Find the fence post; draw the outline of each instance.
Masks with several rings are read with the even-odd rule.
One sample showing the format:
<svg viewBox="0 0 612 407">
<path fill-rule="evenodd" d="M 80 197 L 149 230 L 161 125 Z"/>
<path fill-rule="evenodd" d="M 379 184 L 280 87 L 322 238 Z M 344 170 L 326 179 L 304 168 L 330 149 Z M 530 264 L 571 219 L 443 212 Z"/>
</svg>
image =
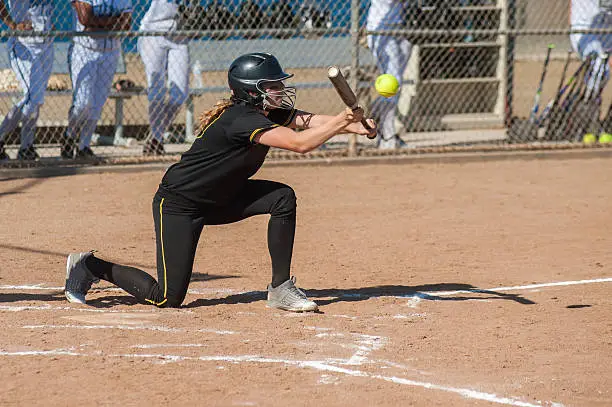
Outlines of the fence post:
<svg viewBox="0 0 612 407">
<path fill-rule="evenodd" d="M 350 25 L 351 39 L 351 65 L 349 83 L 352 89 L 356 91 L 358 83 L 359 53 L 359 0 L 351 0 L 351 21 Z M 348 148 L 348 156 L 357 156 L 357 135 L 353 134 L 349 135 Z"/>
</svg>

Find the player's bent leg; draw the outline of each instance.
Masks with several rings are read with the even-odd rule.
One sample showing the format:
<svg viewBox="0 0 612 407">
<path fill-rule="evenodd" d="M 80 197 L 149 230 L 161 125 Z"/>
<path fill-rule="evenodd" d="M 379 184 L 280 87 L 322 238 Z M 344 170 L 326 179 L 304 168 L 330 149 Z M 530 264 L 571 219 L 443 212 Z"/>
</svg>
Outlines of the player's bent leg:
<svg viewBox="0 0 612 407">
<path fill-rule="evenodd" d="M 107 281 L 124 290 L 135 297 L 141 303 L 147 303 L 156 305 L 164 301 L 160 286 L 154 278 L 147 273 L 137 268 L 118 264 L 106 261 L 91 254 L 85 260 L 85 266 L 91 275 L 99 279 Z"/>
<path fill-rule="evenodd" d="M 313 311 L 317 309 L 316 303 L 307 299 L 304 293 L 295 286 L 295 279 L 290 279 L 290 272 L 296 224 L 297 198 L 293 189 L 289 186 L 278 182 L 263 180 L 249 180 L 240 195 L 234 198 L 233 203 L 222 210 L 206 216 L 206 224 L 222 224 L 235 222 L 255 215 L 266 214 L 271 215 L 268 225 L 268 247 L 272 264 L 272 281 L 268 288 L 268 306 L 291 311 Z"/>
<path fill-rule="evenodd" d="M 177 205 L 171 200 L 157 196 L 153 200 L 152 206 L 156 235 L 157 262 L 158 282 L 160 286 L 160 297 L 164 300 L 156 302 L 156 306 L 179 307 L 185 298 L 191 277 L 197 245 L 204 225 L 204 218 L 194 210 L 191 214 L 186 214 L 182 206 Z"/>
<path fill-rule="evenodd" d="M 68 256 L 66 266 L 65 295 L 69 302 L 84 304 L 86 303 L 85 297 L 92 284 L 93 283 L 99 280 L 94 276 L 86 265 L 86 259 L 92 256 L 92 252 L 82 252 L 80 253 L 72 253 Z"/>
</svg>

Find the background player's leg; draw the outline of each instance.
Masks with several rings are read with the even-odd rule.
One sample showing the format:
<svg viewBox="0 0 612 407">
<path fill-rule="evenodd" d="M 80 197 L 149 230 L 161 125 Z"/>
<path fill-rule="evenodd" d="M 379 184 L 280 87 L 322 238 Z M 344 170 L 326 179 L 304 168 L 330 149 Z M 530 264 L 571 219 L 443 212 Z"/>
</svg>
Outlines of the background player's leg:
<svg viewBox="0 0 612 407">
<path fill-rule="evenodd" d="M 62 157 L 67 158 L 73 158 L 74 154 L 73 148 L 73 144 L 80 135 L 83 127 L 90 116 L 90 111 L 93 104 L 95 89 L 95 75 L 97 67 L 96 52 L 88 49 L 77 44 L 72 44 L 70 52 L 69 65 L 73 91 L 73 95 L 72 104 L 69 112 L 68 125 L 66 132 L 66 140 L 62 149 Z"/>
<path fill-rule="evenodd" d="M 35 139 L 36 124 L 39 114 L 40 107 L 44 102 L 47 83 L 52 71 L 53 55 L 53 47 L 50 45 L 35 45 L 30 47 L 32 65 L 27 78 L 29 83 L 29 97 L 26 104 L 23 107 L 23 112 L 21 134 L 21 150 L 24 158 L 31 159 L 38 158 L 33 146 Z"/>
<path fill-rule="evenodd" d="M 96 63 L 97 65 L 94 77 L 94 86 L 96 90 L 93 94 L 94 98 L 89 117 L 86 120 L 82 129 L 81 138 L 79 144 L 79 154 L 93 155 L 89 148 L 96 125 L 100 118 L 102 111 L 104 105 L 109 96 L 113 78 L 115 73 L 120 55 L 120 50 L 112 50 L 114 51 L 97 52 Z"/>
<path fill-rule="evenodd" d="M 181 107 L 187 98 L 189 89 L 189 54 L 187 44 L 178 44 L 169 42 L 171 45 L 168 52 L 168 65 L 167 69 L 168 79 L 168 98 L 159 115 L 159 124 L 160 128 L 157 131 L 163 135 L 168 129 L 171 123 L 173 122 Z"/>
<path fill-rule="evenodd" d="M 166 46 L 166 39 L 159 37 L 141 37 L 138 42 L 138 48 L 144 64 L 147 78 L 148 88 L 148 111 L 152 138 L 162 143 L 163 137 L 162 118 L 165 107 L 167 67 L 168 61 L 168 50 Z"/>
<path fill-rule="evenodd" d="M 264 180 L 249 180 L 240 195 L 232 200 L 232 204 L 221 211 L 215 211 L 205 216 L 207 224 L 223 224 L 235 222 L 255 215 L 266 214 L 271 215 L 268 225 L 268 246 L 272 264 L 272 286 L 276 287 L 289 279 L 294 240 L 296 221 L 296 197 L 292 188 L 282 183 Z"/>
<path fill-rule="evenodd" d="M 368 38 L 370 46 L 376 59 L 378 67 L 381 73 L 387 73 L 392 75 L 401 81 L 411 53 L 412 46 L 408 41 L 387 36 L 372 36 Z M 375 114 L 379 118 L 380 138 L 379 148 L 393 148 L 397 147 L 397 140 L 395 137 L 397 133 L 395 126 L 396 109 L 399 98 L 399 93 L 390 98 L 378 97 L 375 103 Z"/>
<path fill-rule="evenodd" d="M 9 42 L 9 55 L 11 68 L 20 84 L 22 90 L 24 94 L 23 98 L 15 105 L 8 112 L 0 125 L 0 142 L 3 142 L 6 134 L 11 132 L 17 128 L 22 119 L 23 113 L 23 107 L 28 101 L 30 92 L 29 89 L 28 74 L 32 62 L 28 60 L 27 49 L 20 43 L 14 39 Z"/>
</svg>

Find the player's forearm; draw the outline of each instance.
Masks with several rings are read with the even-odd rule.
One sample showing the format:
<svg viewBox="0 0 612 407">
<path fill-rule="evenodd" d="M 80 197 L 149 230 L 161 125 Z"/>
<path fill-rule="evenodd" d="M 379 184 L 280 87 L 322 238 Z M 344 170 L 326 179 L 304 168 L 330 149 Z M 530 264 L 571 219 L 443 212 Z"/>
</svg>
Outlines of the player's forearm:
<svg viewBox="0 0 612 407">
<path fill-rule="evenodd" d="M 295 117 L 295 127 L 299 129 L 307 129 L 319 127 L 332 120 L 335 116 L 324 115 L 316 114 L 304 111 L 298 111 Z"/>
<path fill-rule="evenodd" d="M 295 125 L 297 128 L 304 129 L 316 128 L 324 125 L 335 118 L 336 116 L 325 115 L 315 114 L 303 111 L 298 111 L 295 121 Z M 363 130 L 362 124 L 358 123 L 352 123 L 339 131 L 338 134 L 348 133 L 361 134 Z"/>
<path fill-rule="evenodd" d="M 299 133 L 298 137 L 299 141 L 297 152 L 306 153 L 317 148 L 334 136 L 342 132 L 350 124 L 343 116 L 339 115 L 340 116 L 327 116 L 327 119 L 319 125 L 311 127 Z"/>
</svg>

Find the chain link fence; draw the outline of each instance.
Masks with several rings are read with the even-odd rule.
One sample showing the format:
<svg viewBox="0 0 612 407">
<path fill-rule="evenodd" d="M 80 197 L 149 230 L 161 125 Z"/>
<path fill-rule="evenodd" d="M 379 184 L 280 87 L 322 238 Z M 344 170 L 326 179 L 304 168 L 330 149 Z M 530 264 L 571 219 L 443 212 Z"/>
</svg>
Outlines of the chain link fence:
<svg viewBox="0 0 612 407">
<path fill-rule="evenodd" d="M 0 41 L 0 133 L 2 166 L 38 160 L 51 165 L 75 159 L 112 159 L 117 157 L 160 159 L 186 151 L 198 128 L 198 116 L 220 99 L 228 98 L 227 70 L 232 60 L 243 53 L 261 51 L 273 53 L 294 77 L 300 109 L 334 115 L 344 107 L 327 78 L 327 66 L 339 64 L 369 114 L 378 120 L 380 137 L 373 141 L 348 135 L 336 137 L 320 149 L 319 154 L 376 154 L 382 151 L 428 151 L 462 147 L 504 147 L 518 144 L 543 145 L 605 144 L 611 139 L 609 78 L 607 51 L 612 47 L 612 2 L 603 0 L 347 0 L 292 1 L 272 0 L 87 0 L 79 2 L 52 0 L 8 1 Z M 382 98 L 373 90 L 376 77 L 382 73 L 390 73 L 400 79 L 400 92 L 394 97 Z"/>
</svg>

